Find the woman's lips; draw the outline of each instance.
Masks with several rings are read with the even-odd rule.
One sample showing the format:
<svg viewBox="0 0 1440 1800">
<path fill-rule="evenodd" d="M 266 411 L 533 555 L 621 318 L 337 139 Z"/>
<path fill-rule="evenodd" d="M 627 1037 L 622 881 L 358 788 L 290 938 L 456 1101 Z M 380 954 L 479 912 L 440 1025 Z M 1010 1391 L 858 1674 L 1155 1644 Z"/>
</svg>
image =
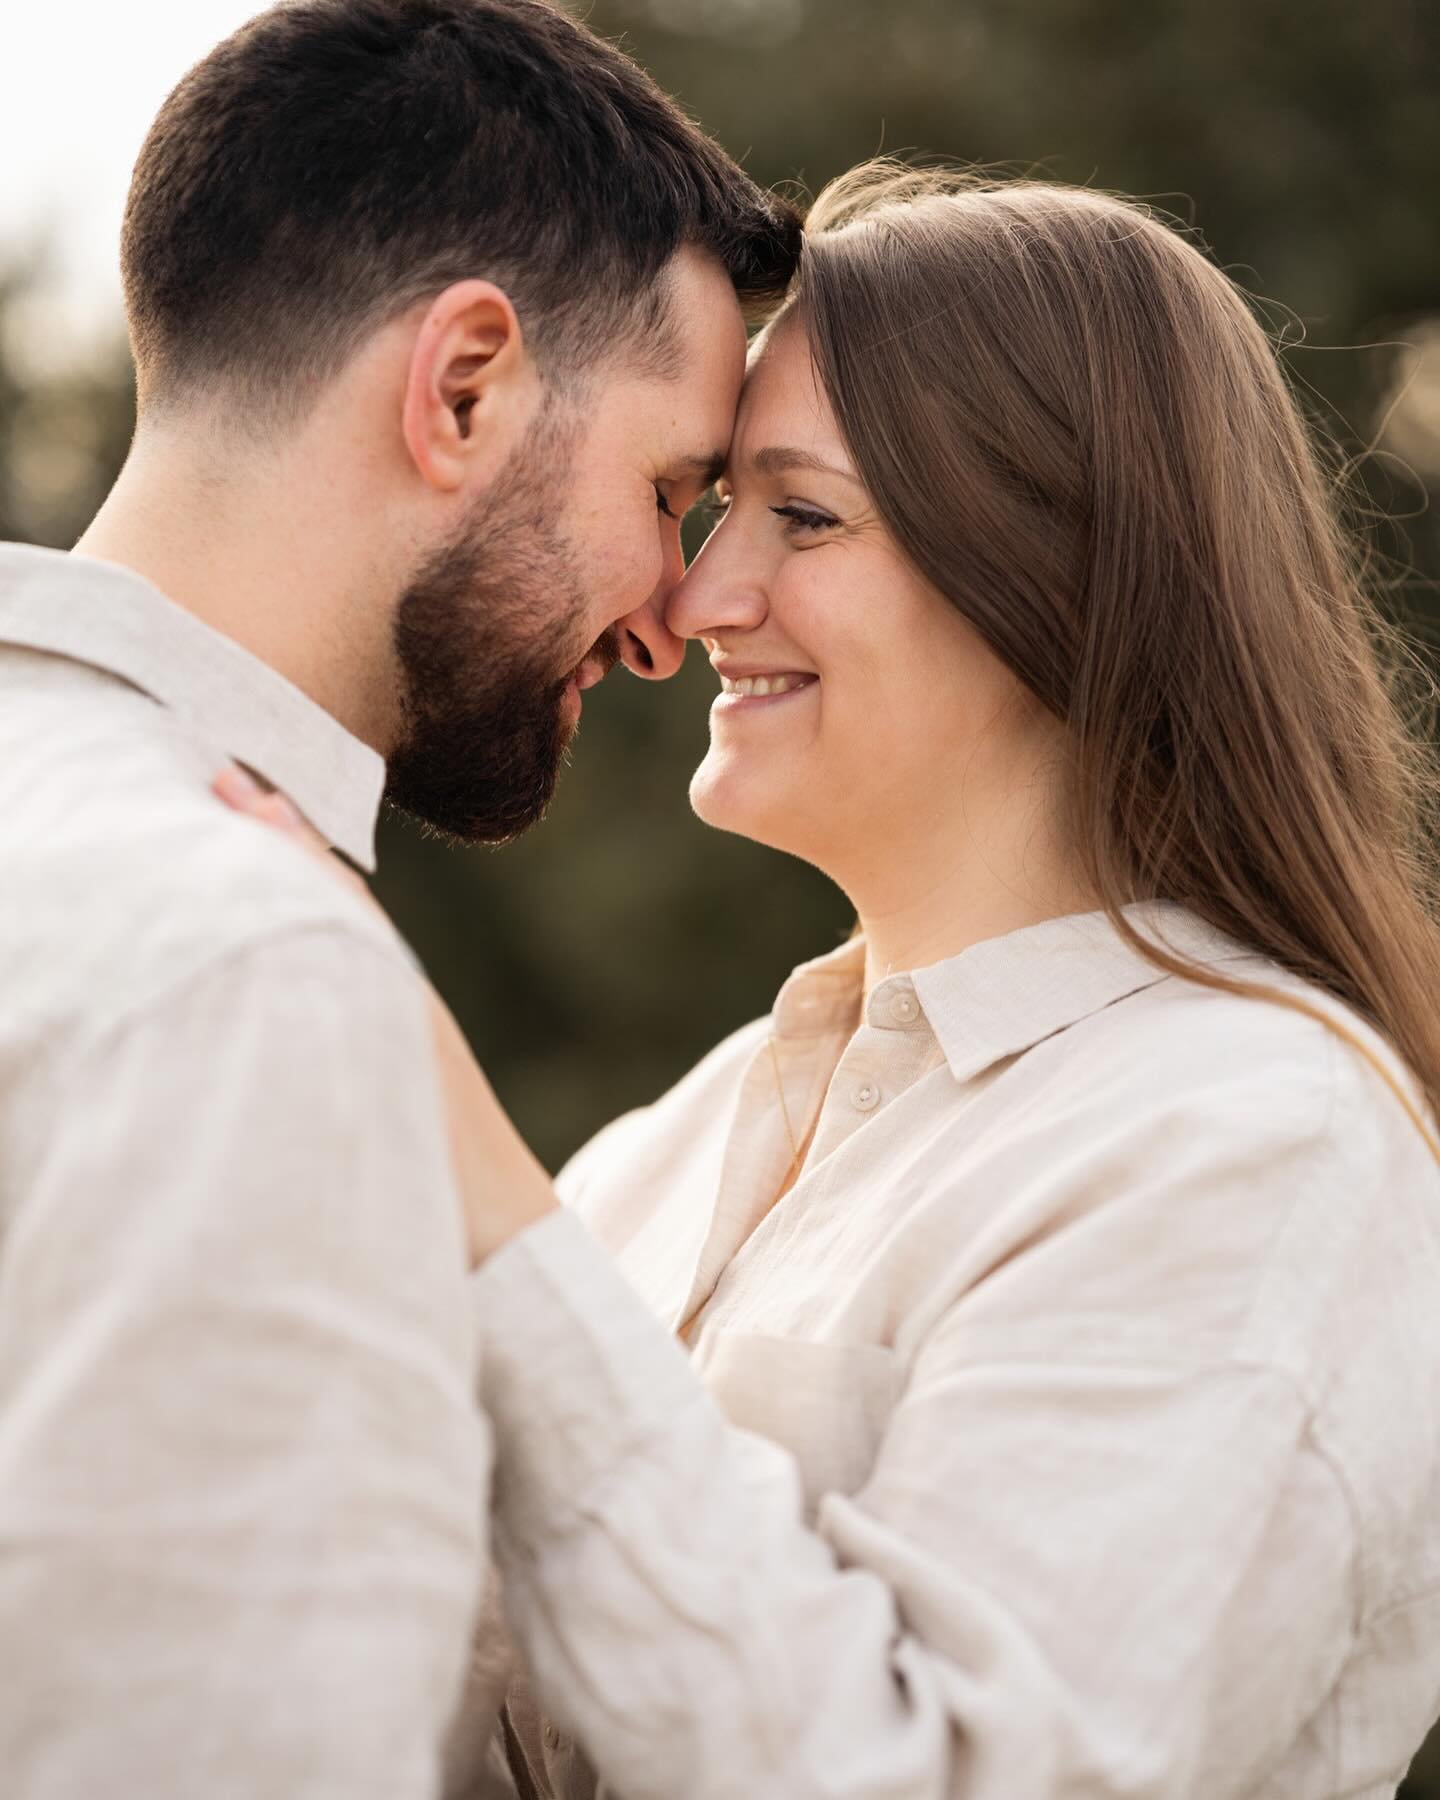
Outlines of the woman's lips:
<svg viewBox="0 0 1440 1800">
<path fill-rule="evenodd" d="M 762 698 L 797 690 L 813 683 L 817 678 L 811 671 L 780 670 L 717 670 L 722 684 L 722 691 L 746 697 Z"/>
<path fill-rule="evenodd" d="M 778 689 L 774 686 L 775 677 L 768 678 L 765 693 L 756 693 L 749 679 L 728 683 L 714 701 L 712 709 L 726 713 L 752 711 L 780 706 L 797 700 L 819 685 L 819 677 L 796 674 L 785 678 L 789 684 Z"/>
</svg>

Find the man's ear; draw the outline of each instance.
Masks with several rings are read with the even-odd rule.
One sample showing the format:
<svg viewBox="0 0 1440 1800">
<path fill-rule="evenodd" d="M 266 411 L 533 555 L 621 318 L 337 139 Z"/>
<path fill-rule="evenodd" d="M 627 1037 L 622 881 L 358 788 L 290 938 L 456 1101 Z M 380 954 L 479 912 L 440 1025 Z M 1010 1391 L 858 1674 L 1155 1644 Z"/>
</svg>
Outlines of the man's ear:
<svg viewBox="0 0 1440 1800">
<path fill-rule="evenodd" d="M 409 454 L 422 478 L 435 489 L 451 493 L 468 484 L 489 479 L 503 465 L 526 428 L 539 400 L 539 382 L 514 308 L 505 292 L 490 282 L 471 280 L 452 285 L 433 300 L 420 324 L 407 369 L 401 429 Z"/>
</svg>

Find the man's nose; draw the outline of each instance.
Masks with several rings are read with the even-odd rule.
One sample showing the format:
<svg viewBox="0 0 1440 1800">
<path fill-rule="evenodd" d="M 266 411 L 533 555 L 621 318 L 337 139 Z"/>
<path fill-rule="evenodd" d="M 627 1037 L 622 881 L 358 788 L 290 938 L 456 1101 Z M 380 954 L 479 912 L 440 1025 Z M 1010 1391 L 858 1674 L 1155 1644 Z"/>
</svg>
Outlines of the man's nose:
<svg viewBox="0 0 1440 1800">
<path fill-rule="evenodd" d="M 666 592 L 653 596 L 643 605 L 617 622 L 614 629 L 621 660 L 633 673 L 650 680 L 666 680 L 677 673 L 684 661 L 686 641 L 670 629 L 665 620 Z"/>
</svg>

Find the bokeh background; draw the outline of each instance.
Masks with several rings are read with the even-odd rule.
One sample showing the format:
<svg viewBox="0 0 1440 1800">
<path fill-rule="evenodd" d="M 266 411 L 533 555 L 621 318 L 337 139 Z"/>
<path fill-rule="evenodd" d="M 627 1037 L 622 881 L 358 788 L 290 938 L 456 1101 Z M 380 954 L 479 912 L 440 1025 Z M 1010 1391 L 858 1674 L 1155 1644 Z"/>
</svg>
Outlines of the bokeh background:
<svg viewBox="0 0 1440 1800">
<path fill-rule="evenodd" d="M 1377 604 L 1440 646 L 1440 527 L 1425 490 L 1440 477 L 1440 6 L 1427 0 L 1031 0 L 598 0 L 583 16 L 629 48 L 760 180 L 814 189 L 853 162 L 883 149 L 993 163 L 1142 195 L 1196 227 L 1255 299 L 1320 430 L 1343 447 L 1354 482 L 1353 521 L 1373 546 Z M 765 1009 L 793 963 L 831 946 L 850 924 L 843 896 L 801 864 L 699 826 L 687 808 L 686 781 L 703 749 L 713 676 L 697 652 L 677 680 L 660 688 L 617 675 L 587 698 L 584 728 L 550 820 L 504 851 L 454 853 L 394 817 L 383 824 L 381 894 L 446 994 L 522 1128 L 553 1167 L 610 1116 L 655 1096 L 723 1033 Z M 118 309 L 113 249 L 128 168 L 153 107 L 188 64 L 254 9 L 243 0 L 91 2 L 8 23 L 0 194 L 0 537 L 71 544 L 121 464 L 132 423 L 133 391 Z M 1431 1740 L 1401 1791 L 1406 1800 L 1440 1800 L 1440 1741 Z"/>
</svg>

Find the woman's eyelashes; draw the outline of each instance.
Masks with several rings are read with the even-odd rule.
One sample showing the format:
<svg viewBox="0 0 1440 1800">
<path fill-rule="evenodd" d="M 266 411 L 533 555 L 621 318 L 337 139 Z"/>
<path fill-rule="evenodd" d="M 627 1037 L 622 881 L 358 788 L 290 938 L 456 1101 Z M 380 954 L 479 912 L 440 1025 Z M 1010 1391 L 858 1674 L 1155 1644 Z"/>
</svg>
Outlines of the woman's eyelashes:
<svg viewBox="0 0 1440 1800">
<path fill-rule="evenodd" d="M 834 517 L 802 503 L 788 502 L 782 506 L 771 506 L 770 511 L 787 522 L 785 529 L 789 537 L 812 537 L 837 526 L 839 522 Z"/>
<path fill-rule="evenodd" d="M 773 505 L 767 510 L 785 521 L 785 534 L 793 538 L 813 538 L 837 527 L 841 521 L 806 502 L 788 501 L 782 505 Z M 732 506 L 733 495 L 712 492 L 701 498 L 698 509 L 706 525 L 712 529 L 722 521 Z"/>
</svg>

